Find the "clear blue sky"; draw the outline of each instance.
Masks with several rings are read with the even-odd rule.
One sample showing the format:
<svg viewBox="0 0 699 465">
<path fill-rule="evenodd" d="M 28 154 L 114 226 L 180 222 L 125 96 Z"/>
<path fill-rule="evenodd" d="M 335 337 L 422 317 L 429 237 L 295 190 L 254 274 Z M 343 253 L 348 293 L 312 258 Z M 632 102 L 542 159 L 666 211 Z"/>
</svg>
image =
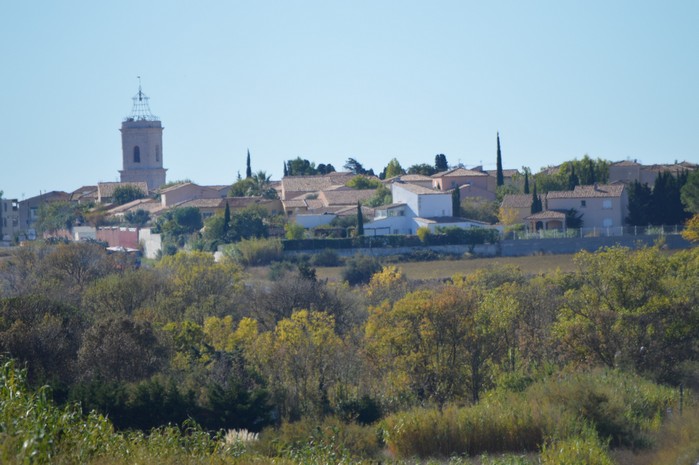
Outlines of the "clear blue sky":
<svg viewBox="0 0 699 465">
<path fill-rule="evenodd" d="M 262 170 L 280 179 L 283 161 L 298 156 L 340 168 L 349 156 L 378 172 L 395 156 L 404 167 L 417 163 L 433 163 L 435 154 L 445 153 L 449 162 L 495 169 L 497 130 L 501 136 L 504 168 L 541 167 L 588 155 L 614 161 L 632 158 L 647 164 L 699 159 L 699 2 L 695 1 L 359 1 L 118 1 L 6 1 L 0 14 L 0 154 L 0 189 L 10 198 L 30 197 L 49 190 L 71 191 L 83 185 L 118 180 L 121 158 L 120 123 L 130 113 L 140 74 L 152 111 L 164 124 L 163 157 L 169 180 L 188 178 L 202 184 L 228 184 L 245 171 L 246 150 L 250 148 L 253 171 Z"/>
</svg>

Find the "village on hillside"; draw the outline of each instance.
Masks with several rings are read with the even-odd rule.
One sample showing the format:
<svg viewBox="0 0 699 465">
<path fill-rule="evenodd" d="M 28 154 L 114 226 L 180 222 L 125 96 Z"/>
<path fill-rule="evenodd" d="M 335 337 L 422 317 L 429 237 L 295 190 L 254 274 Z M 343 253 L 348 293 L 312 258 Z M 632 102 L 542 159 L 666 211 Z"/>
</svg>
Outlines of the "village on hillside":
<svg viewBox="0 0 699 465">
<path fill-rule="evenodd" d="M 583 157 L 533 173 L 528 169 L 504 169 L 499 134 L 493 151 L 497 170 L 449 164 L 445 154 L 437 154 L 433 162 L 404 167 L 394 157 L 378 175 L 350 157 L 339 172 L 331 165 L 298 158 L 285 162 L 282 180 L 273 180 L 263 171 L 253 171 L 250 151 L 247 155 L 245 174 L 229 185 L 200 185 L 189 180 L 167 181 L 164 163 L 161 120 L 151 114 L 147 98 L 139 87 L 130 116 L 122 121 L 122 160 L 121 181 L 86 184 L 71 192 L 49 191 L 23 200 L 1 198 L 0 238 L 6 247 L 41 238 L 59 237 L 68 240 L 96 240 L 121 250 L 141 250 L 152 259 L 165 251 L 172 252 L 192 240 L 202 239 L 211 250 L 219 244 L 254 237 L 280 236 L 285 238 L 408 235 L 416 235 L 421 228 L 432 233 L 452 228 L 468 229 L 477 228 L 495 229 L 504 237 L 563 237 L 595 235 L 622 235 L 639 227 L 670 226 L 676 231 L 692 216 L 683 206 L 680 191 L 699 165 L 685 161 L 659 165 L 644 165 L 634 160 L 610 161 Z"/>
</svg>

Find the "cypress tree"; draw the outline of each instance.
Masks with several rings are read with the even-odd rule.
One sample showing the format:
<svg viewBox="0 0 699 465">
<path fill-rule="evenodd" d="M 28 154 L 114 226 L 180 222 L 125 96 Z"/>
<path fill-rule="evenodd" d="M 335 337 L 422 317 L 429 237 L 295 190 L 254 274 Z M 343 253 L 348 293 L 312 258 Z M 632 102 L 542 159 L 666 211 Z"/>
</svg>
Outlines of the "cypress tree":
<svg viewBox="0 0 699 465">
<path fill-rule="evenodd" d="M 227 201 L 224 213 L 223 235 L 226 236 L 229 230 L 231 216 L 230 211 L 229 203 Z"/>
<path fill-rule="evenodd" d="M 497 179 L 497 186 L 501 186 L 504 185 L 504 177 L 502 165 L 501 146 L 500 147 L 499 131 L 497 134 L 497 175 L 496 173 Z"/>
<path fill-rule="evenodd" d="M 568 178 L 568 190 L 574 190 L 575 186 L 579 185 L 579 179 L 575 172 L 575 166 L 571 164 L 571 172 Z"/>
<path fill-rule="evenodd" d="M 537 194 L 536 186 L 536 182 L 534 184 L 532 192 L 531 215 L 542 211 L 543 207 L 542 202 L 540 198 Z"/>
<path fill-rule="evenodd" d="M 247 153 L 246 173 L 246 178 L 250 178 L 252 175 L 251 164 L 250 153 L 248 148 Z"/>
<path fill-rule="evenodd" d="M 435 168 L 437 172 L 447 171 L 449 169 L 448 167 L 448 163 L 445 155 L 443 154 L 437 154 L 435 157 Z"/>
<path fill-rule="evenodd" d="M 361 209 L 361 205 L 358 201 L 357 206 L 357 236 L 363 236 L 364 234 L 364 229 L 363 214 Z"/>
<path fill-rule="evenodd" d="M 529 194 L 530 192 L 529 188 L 529 184 L 528 171 L 525 171 L 524 188 L 524 194 Z"/>
<path fill-rule="evenodd" d="M 284 162 L 283 167 L 283 176 L 285 177 L 289 175 L 288 171 L 287 164 L 288 163 Z"/>
<path fill-rule="evenodd" d="M 457 217 L 461 216 L 460 215 L 461 202 L 460 195 L 460 189 L 461 188 L 457 187 L 452 191 L 452 207 L 453 211 L 452 216 Z"/>
</svg>

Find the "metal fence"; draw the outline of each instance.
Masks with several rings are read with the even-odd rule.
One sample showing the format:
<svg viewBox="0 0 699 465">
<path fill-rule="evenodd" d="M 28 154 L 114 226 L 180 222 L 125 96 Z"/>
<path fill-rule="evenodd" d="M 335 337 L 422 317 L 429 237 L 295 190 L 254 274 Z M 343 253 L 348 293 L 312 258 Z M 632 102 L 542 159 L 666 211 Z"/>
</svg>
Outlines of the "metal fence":
<svg viewBox="0 0 699 465">
<path fill-rule="evenodd" d="M 598 237 L 629 236 L 651 236 L 674 235 L 681 234 L 684 228 L 684 225 L 664 225 L 660 226 L 631 226 L 599 228 L 560 229 L 532 231 L 526 230 L 503 232 L 503 239 L 517 240 L 536 239 L 548 239 Z"/>
</svg>

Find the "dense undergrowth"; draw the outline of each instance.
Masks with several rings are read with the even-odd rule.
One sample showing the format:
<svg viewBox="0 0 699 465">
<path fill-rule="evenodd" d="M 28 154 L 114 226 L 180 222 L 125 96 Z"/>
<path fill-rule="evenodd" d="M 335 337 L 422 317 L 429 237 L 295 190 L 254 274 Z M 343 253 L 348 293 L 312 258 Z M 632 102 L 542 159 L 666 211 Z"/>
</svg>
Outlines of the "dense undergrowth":
<svg viewBox="0 0 699 465">
<path fill-rule="evenodd" d="M 416 409 L 391 415 L 375 425 L 363 426 L 330 418 L 319 423 L 308 419 L 267 429 L 260 435 L 243 432 L 206 432 L 192 422 L 155 428 L 148 432 L 115 430 L 108 418 L 93 411 L 85 415 L 77 405 L 57 406 L 49 399 L 47 387 L 32 391 L 26 384 L 26 370 L 17 368 L 15 360 L 4 359 L 0 368 L 0 462 L 8 464 L 136 463 L 195 464 L 199 463 L 258 464 L 271 463 L 282 464 L 373 463 L 376 459 L 389 463 L 414 463 L 416 456 L 428 463 L 511 465 L 544 464 L 574 464 L 613 465 L 610 447 L 644 454 L 635 458 L 646 463 L 690 463 L 699 451 L 694 441 L 699 425 L 694 406 L 684 415 L 680 415 L 678 392 L 618 371 L 602 370 L 551 377 L 532 384 L 522 392 L 494 391 L 474 406 L 449 406 L 443 409 Z M 539 459 L 523 457 L 522 452 L 535 452 Z"/>
</svg>

